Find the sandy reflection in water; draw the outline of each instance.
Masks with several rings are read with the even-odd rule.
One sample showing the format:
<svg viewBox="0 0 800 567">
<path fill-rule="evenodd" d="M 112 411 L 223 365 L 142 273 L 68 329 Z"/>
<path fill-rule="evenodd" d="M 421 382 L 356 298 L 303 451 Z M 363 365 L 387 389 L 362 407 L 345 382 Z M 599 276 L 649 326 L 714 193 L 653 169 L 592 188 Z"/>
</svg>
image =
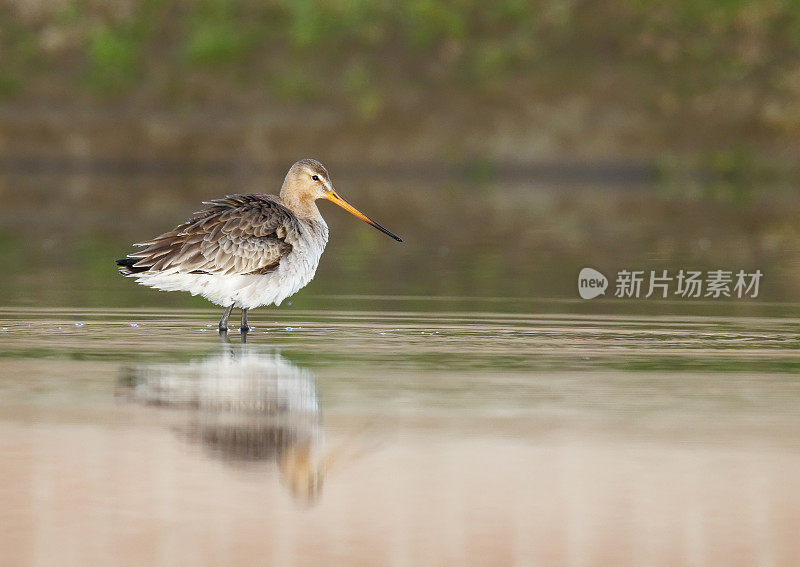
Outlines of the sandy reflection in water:
<svg viewBox="0 0 800 567">
<path fill-rule="evenodd" d="M 768 320 L 723 325 L 710 320 L 625 323 L 626 328 L 590 319 L 552 325 L 534 321 L 509 324 L 474 320 L 469 324 L 397 320 L 383 326 L 361 320 L 325 319 L 272 326 L 247 345 L 221 345 L 202 328 L 203 315 L 147 322 L 137 329 L 124 322 L 89 320 L 80 328 L 60 318 L 29 322 L 26 314 L 13 322 L 1 349 L 0 444 L 0 565 L 82 566 L 87 565 L 545 565 L 604 566 L 741 565 L 794 566 L 800 553 L 800 386 L 790 367 L 797 361 L 795 322 Z M 513 349 L 513 365 L 502 368 L 490 364 Z"/>
</svg>

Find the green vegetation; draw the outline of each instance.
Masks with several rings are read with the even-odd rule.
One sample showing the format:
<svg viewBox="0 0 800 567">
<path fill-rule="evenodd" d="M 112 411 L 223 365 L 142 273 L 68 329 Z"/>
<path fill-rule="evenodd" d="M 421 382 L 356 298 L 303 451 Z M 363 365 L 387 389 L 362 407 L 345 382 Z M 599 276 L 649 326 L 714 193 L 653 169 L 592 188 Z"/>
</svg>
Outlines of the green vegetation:
<svg viewBox="0 0 800 567">
<path fill-rule="evenodd" d="M 181 294 L 158 294 L 117 276 L 111 261 L 138 239 L 169 227 L 206 197 L 262 187 L 274 192 L 280 173 L 268 172 L 270 162 L 288 162 L 301 152 L 335 154 L 340 163 L 356 163 L 362 154 L 399 161 L 409 148 L 417 152 L 410 159 L 465 166 L 462 178 L 423 180 L 357 178 L 345 185 L 348 197 L 408 239 L 399 249 L 376 232 L 330 213 L 334 241 L 307 293 L 293 300 L 306 307 L 314 294 L 344 293 L 467 296 L 562 297 L 574 284 L 574 267 L 585 264 L 618 268 L 623 257 L 627 266 L 760 266 L 771 275 L 764 296 L 776 300 L 792 299 L 799 276 L 796 184 L 800 126 L 800 13 L 789 0 L 681 2 L 615 0 L 581 3 L 560 0 L 479 2 L 475 0 L 387 2 L 356 0 L 238 2 L 215 0 L 182 3 L 154 0 L 108 5 L 88 0 L 67 4 L 21 2 L 3 4 L 8 17 L 0 18 L 0 99 L 29 111 L 5 113 L 0 142 L 16 157 L 29 155 L 82 168 L 123 173 L 113 179 L 13 178 L 4 194 L 7 212 L 22 204 L 28 214 L 5 213 L 6 236 L 0 235 L 0 256 L 12 275 L 0 287 L 16 303 L 203 306 L 204 301 Z M 586 195 L 532 190 L 538 180 L 516 180 L 512 188 L 500 177 L 495 147 L 510 154 L 527 144 L 518 155 L 575 156 L 657 156 L 662 192 L 614 199 L 601 192 Z M 43 242 L 53 233 L 70 236 L 65 250 Z M 161 161 L 170 163 L 167 178 L 148 180 Z M 45 107 L 67 119 L 36 122 Z M 293 127 L 297 118 L 310 120 L 306 133 Z M 15 231 L 31 237 L 30 242 L 10 238 Z M 585 139 L 593 153 L 574 150 Z"/>
<path fill-rule="evenodd" d="M 139 64 L 140 56 L 139 52 L 140 46 L 134 37 L 122 33 L 118 33 L 106 27 L 100 27 L 90 33 L 87 44 L 87 56 L 89 60 L 90 72 L 90 78 L 94 87 L 103 90 L 109 89 L 118 90 L 127 86 L 135 81 L 135 74 Z"/>
<path fill-rule="evenodd" d="M 479 122 L 499 113 L 516 113 L 527 104 L 581 95 L 598 107 L 619 108 L 649 116 L 658 127 L 655 136 L 664 136 L 688 149 L 724 150 L 731 135 L 744 135 L 752 144 L 768 146 L 777 138 L 795 136 L 799 127 L 797 63 L 800 52 L 800 12 L 793 0 L 711 0 L 706 2 L 638 0 L 604 0 L 587 4 L 558 0 L 481 2 L 477 0 L 378 2 L 362 0 L 274 0 L 266 2 L 212 0 L 184 3 L 151 0 L 120 5 L 113 10 L 100 2 L 28 6 L 28 2 L 6 2 L 6 16 L 0 22 L 0 41 L 4 62 L 0 77 L 0 94 L 3 98 L 47 96 L 50 91 L 83 93 L 91 99 L 138 100 L 160 105 L 224 103 L 242 99 L 264 102 L 264 95 L 295 103 L 319 103 L 348 112 L 369 123 L 399 112 L 458 112 Z"/>
</svg>

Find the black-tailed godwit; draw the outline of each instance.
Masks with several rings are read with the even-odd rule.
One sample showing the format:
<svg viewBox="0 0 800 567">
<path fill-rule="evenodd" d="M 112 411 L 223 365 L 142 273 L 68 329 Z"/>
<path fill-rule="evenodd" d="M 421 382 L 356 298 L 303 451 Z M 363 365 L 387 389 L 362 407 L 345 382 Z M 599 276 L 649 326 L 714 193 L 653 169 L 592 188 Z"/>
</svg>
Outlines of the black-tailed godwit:
<svg viewBox="0 0 800 567">
<path fill-rule="evenodd" d="M 313 277 L 328 239 L 328 228 L 315 203 L 320 198 L 328 199 L 369 224 L 400 242 L 400 238 L 366 216 L 337 194 L 324 166 L 314 159 L 303 159 L 292 165 L 284 180 L 279 196 L 264 194 L 232 195 L 205 202 L 209 207 L 195 214 L 193 218 L 172 230 L 145 242 L 136 244 L 140 249 L 117 261 L 120 273 L 136 278 L 137 283 L 166 291 L 187 291 L 193 295 L 199 295 L 225 308 L 219 323 L 219 332 L 226 333 L 228 319 L 234 306 L 242 309 L 241 331 L 248 332 L 247 310 L 261 306 L 280 303 L 306 285 Z"/>
</svg>

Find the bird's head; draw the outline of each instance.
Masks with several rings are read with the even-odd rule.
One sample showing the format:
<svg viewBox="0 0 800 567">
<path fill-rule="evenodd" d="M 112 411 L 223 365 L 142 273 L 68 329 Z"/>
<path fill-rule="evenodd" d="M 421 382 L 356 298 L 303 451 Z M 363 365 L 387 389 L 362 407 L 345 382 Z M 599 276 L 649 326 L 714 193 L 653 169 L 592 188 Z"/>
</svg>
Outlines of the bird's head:
<svg viewBox="0 0 800 567">
<path fill-rule="evenodd" d="M 290 201 L 313 201 L 323 198 L 328 200 L 343 208 L 358 218 L 398 241 L 402 243 L 402 239 L 365 215 L 340 196 L 335 190 L 325 167 L 318 161 L 311 159 L 303 159 L 293 164 L 286 176 L 280 197 Z"/>
</svg>

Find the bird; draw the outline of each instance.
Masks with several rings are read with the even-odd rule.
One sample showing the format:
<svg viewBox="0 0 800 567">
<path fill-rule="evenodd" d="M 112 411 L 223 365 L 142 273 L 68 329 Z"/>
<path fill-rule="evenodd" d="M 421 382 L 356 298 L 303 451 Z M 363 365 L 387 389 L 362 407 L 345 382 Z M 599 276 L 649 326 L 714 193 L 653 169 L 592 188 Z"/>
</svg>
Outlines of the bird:
<svg viewBox="0 0 800 567">
<path fill-rule="evenodd" d="M 184 291 L 201 296 L 224 308 L 218 327 L 220 335 L 228 332 L 228 318 L 234 308 L 241 308 L 241 334 L 250 331 L 247 318 L 248 310 L 272 304 L 277 305 L 309 283 L 314 275 L 328 240 L 329 230 L 316 204 L 317 199 L 327 199 L 399 242 L 403 240 L 361 212 L 337 193 L 326 168 L 318 160 L 305 158 L 295 162 L 286 173 L 279 195 L 261 194 L 235 194 L 203 202 L 208 207 L 195 213 L 191 219 L 165 233 L 146 241 L 134 244 L 138 249 L 115 261 L 120 274 L 135 278 L 137 283 L 164 291 Z"/>
</svg>

